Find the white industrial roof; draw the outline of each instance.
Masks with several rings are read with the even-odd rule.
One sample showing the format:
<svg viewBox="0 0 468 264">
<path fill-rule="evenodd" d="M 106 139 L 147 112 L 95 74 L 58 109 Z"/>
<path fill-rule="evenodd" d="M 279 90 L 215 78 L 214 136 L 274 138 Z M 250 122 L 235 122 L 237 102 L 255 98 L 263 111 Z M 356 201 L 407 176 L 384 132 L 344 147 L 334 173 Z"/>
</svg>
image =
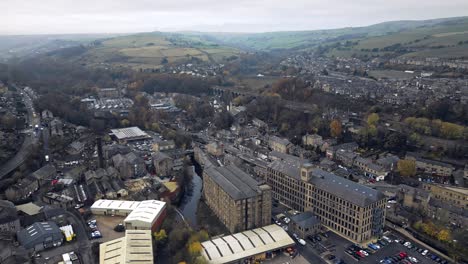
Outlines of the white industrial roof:
<svg viewBox="0 0 468 264">
<path fill-rule="evenodd" d="M 151 231 L 149 230 L 127 230 L 125 237 L 109 241 L 100 245 L 100 264 L 144 263 L 151 264 L 153 263 L 153 255 Z"/>
<path fill-rule="evenodd" d="M 123 222 L 138 221 L 153 223 L 154 219 L 157 219 L 165 207 L 166 203 L 161 201 L 153 200 L 149 200 L 145 201 L 142 201 L 127 217 Z"/>
<path fill-rule="evenodd" d="M 123 139 L 142 138 L 149 138 L 150 136 L 139 128 L 137 127 L 129 127 L 127 128 L 115 129 L 111 129 L 112 134 L 114 134 L 116 138 L 120 140 Z"/>
<path fill-rule="evenodd" d="M 227 263 L 232 262 L 269 251 L 287 247 L 293 245 L 295 243 L 291 238 L 280 226 L 274 225 L 270 225 L 264 227 L 246 231 L 207 241 L 202 243 L 203 250 L 202 253 L 209 263 L 216 264 Z"/>
<path fill-rule="evenodd" d="M 140 204 L 142 202 L 138 201 L 134 201 L 114 200 L 110 200 L 103 199 L 96 201 L 91 207 L 92 211 L 93 209 L 112 210 L 123 210 L 132 211 L 137 208 Z"/>
<path fill-rule="evenodd" d="M 166 202 L 156 200 L 136 201 L 112 200 L 108 200 L 102 199 L 97 201 L 91 206 L 91 210 L 114 210 L 125 211 L 129 212 L 128 216 L 125 218 L 124 222 L 138 221 L 152 223 L 157 219 L 166 206 Z"/>
</svg>

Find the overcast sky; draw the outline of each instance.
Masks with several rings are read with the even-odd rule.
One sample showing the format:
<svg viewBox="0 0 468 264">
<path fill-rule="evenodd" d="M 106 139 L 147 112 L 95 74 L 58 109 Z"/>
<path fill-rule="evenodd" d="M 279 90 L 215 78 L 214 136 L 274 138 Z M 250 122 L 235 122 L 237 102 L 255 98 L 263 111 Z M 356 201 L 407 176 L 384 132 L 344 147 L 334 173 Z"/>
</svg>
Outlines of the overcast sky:
<svg viewBox="0 0 468 264">
<path fill-rule="evenodd" d="M 202 31 L 249 32 L 322 29 L 356 26 L 363 26 L 386 21 L 399 20 L 414 20 L 468 15 L 468 0 L 0 0 L 0 34 L 98 33 L 123 33 L 134 32 L 191 30 Z"/>
</svg>

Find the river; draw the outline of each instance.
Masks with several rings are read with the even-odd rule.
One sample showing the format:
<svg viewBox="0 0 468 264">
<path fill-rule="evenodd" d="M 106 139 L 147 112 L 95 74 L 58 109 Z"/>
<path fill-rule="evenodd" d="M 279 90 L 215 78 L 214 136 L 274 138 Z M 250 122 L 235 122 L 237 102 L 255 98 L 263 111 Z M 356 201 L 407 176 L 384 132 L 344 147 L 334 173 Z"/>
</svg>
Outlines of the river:
<svg viewBox="0 0 468 264">
<path fill-rule="evenodd" d="M 197 218 L 196 213 L 197 213 L 198 203 L 201 197 L 201 193 L 203 184 L 201 177 L 197 173 L 194 166 L 192 166 L 192 191 L 187 191 L 182 199 L 181 203 L 179 208 L 186 220 L 191 226 L 194 230 L 198 228 Z"/>
</svg>

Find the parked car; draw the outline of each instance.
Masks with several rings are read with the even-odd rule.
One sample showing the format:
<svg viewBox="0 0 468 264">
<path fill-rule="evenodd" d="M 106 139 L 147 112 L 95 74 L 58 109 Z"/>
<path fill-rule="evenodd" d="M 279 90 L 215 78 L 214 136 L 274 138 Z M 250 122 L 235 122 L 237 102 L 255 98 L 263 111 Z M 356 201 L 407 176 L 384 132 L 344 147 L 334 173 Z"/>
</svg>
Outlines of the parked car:
<svg viewBox="0 0 468 264">
<path fill-rule="evenodd" d="M 428 254 L 428 250 L 427 249 L 423 251 L 422 254 L 424 256 L 426 256 Z"/>
<path fill-rule="evenodd" d="M 357 251 L 355 252 L 360 258 L 364 258 L 365 256 L 361 251 Z"/>
<path fill-rule="evenodd" d="M 304 247 L 306 245 L 306 241 L 302 239 L 298 239 L 299 244 L 303 245 Z"/>
<path fill-rule="evenodd" d="M 102 238 L 102 236 L 100 232 L 101 231 L 95 231 L 91 233 L 91 238 L 95 239 L 100 238 Z"/>
</svg>

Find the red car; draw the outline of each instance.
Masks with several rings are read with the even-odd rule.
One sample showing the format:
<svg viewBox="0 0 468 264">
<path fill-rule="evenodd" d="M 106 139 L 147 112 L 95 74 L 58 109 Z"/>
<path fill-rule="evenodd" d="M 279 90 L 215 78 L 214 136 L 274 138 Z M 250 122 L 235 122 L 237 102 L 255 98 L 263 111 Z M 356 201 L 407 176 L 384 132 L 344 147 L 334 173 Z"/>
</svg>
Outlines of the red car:
<svg viewBox="0 0 468 264">
<path fill-rule="evenodd" d="M 401 258 L 406 258 L 408 256 L 406 252 L 400 252 L 399 255 Z"/>
<path fill-rule="evenodd" d="M 356 255 L 357 254 L 362 258 L 366 257 L 365 256 L 364 254 L 359 251 L 356 251 Z"/>
</svg>

